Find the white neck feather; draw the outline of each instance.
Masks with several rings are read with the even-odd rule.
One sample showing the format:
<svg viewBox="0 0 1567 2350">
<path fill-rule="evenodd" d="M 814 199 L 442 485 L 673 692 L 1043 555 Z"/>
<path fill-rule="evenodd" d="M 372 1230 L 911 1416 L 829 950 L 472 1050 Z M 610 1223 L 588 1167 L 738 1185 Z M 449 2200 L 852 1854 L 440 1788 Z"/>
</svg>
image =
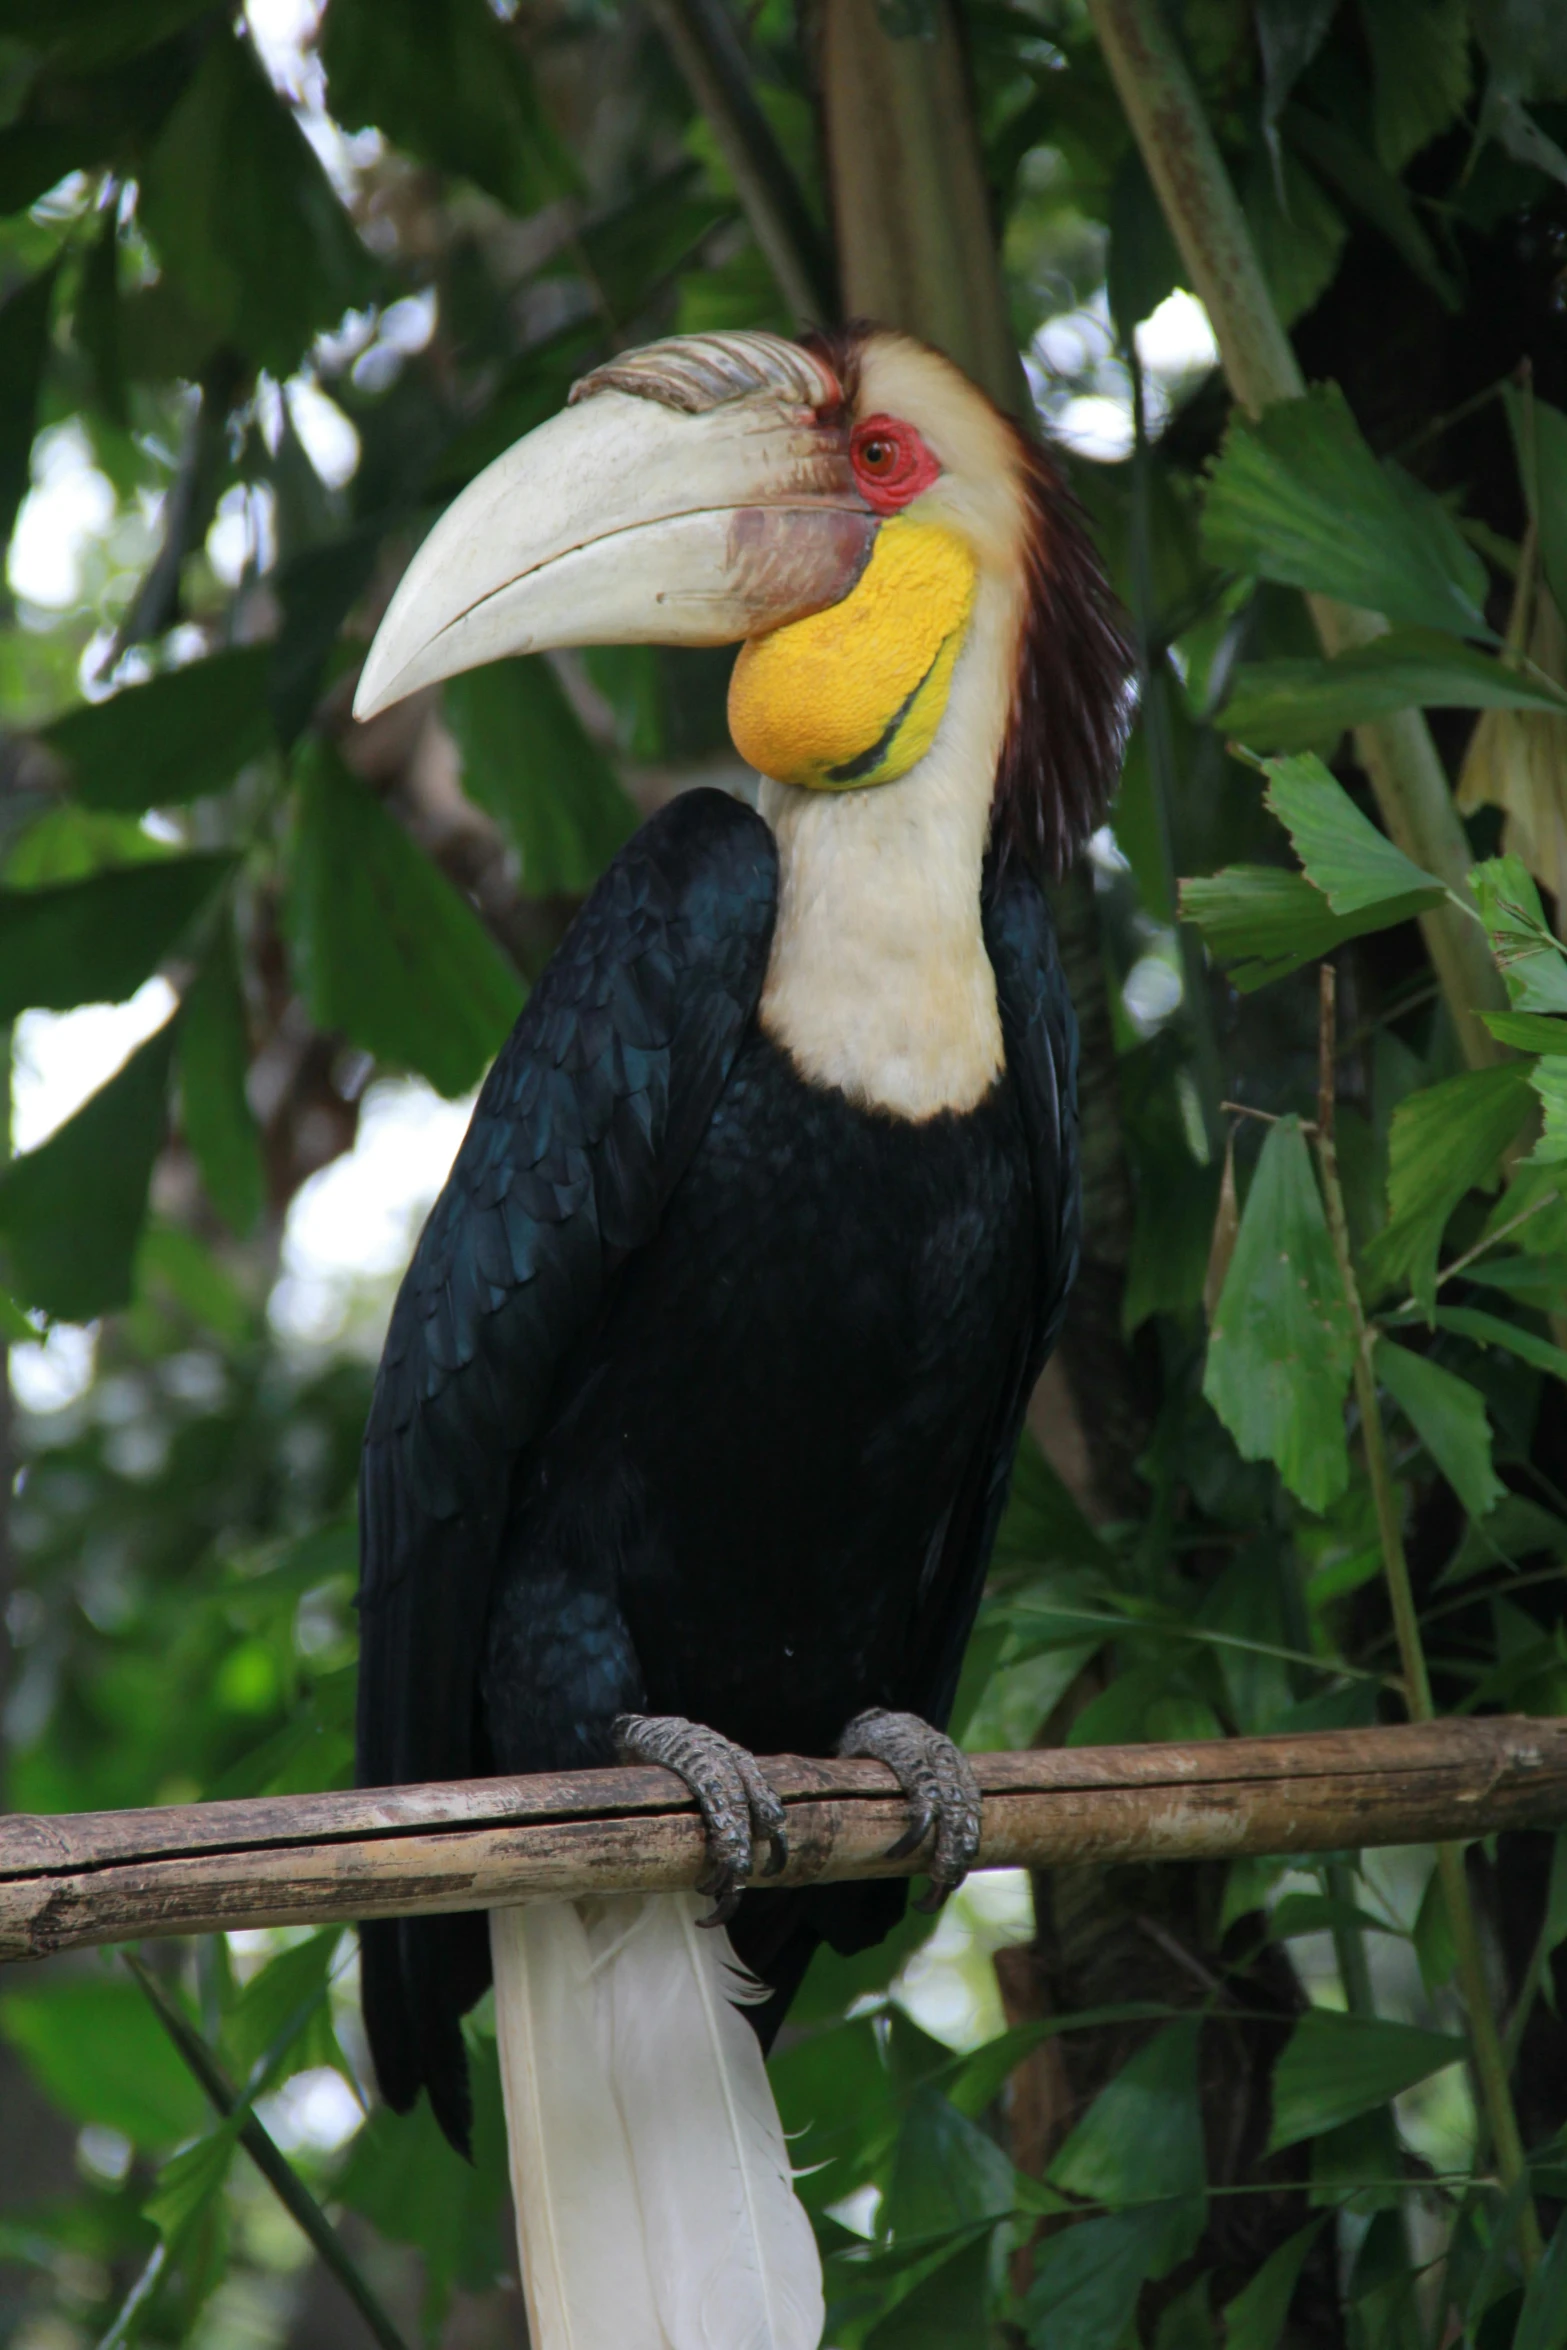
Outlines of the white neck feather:
<svg viewBox="0 0 1567 2350">
<path fill-rule="evenodd" d="M 983 575 L 938 734 L 925 757 L 896 782 L 838 793 L 788 787 L 763 778 L 761 809 L 777 836 L 780 859 L 779 909 L 760 1011 L 762 1025 L 808 1079 L 912 1121 L 975 1108 L 1002 1073 L 1003 1048 L 993 973 L 982 935 L 980 893 L 994 787 L 1016 666 L 1017 596 L 1006 580 Z"/>
</svg>

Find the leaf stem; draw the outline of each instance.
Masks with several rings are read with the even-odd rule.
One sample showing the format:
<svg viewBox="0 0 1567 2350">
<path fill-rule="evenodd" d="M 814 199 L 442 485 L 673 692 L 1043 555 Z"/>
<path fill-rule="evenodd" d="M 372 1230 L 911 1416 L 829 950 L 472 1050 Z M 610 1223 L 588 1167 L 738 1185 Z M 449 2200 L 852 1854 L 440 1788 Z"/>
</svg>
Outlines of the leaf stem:
<svg viewBox="0 0 1567 2350">
<path fill-rule="evenodd" d="M 282 2205 L 354 2303 L 382 2350 L 407 2350 L 407 2345 L 316 2201 L 253 2112 L 239 2126 L 236 2137 Z M 132 1951 L 121 1954 L 180 2056 L 222 2119 L 229 2120 L 241 2102 L 203 2041 Z"/>
<path fill-rule="evenodd" d="M 1555 1204 L 1560 1194 L 1547 1190 L 1541 1192 L 1525 1207 L 1437 1273 L 1434 1286 L 1439 1287 L 1465 1269 L 1470 1264 L 1524 1224 L 1546 1206 Z"/>
<path fill-rule="evenodd" d="M 1435 1710 L 1377 1392 L 1372 1356 L 1377 1334 L 1367 1321 L 1353 1264 L 1330 1105 L 1319 1106 L 1317 1153 L 1329 1229 L 1356 1339 L 1353 1379 L 1408 1712 L 1417 1722 L 1435 1719 Z M 1527 2164 L 1512 2097 L 1507 2066 L 1487 1984 L 1479 1931 L 1460 1843 L 1438 1845 L 1437 1862 L 1455 1945 L 1457 1975 L 1468 2019 L 1470 2051 L 1500 2176 L 1508 2191 L 1525 2182 L 1518 2230 L 1525 2268 L 1532 2273 L 1544 2248 L 1532 2196 L 1527 2191 Z M 1335 981 L 1331 965 L 1321 966 L 1322 1067 L 1334 1068 Z"/>
</svg>

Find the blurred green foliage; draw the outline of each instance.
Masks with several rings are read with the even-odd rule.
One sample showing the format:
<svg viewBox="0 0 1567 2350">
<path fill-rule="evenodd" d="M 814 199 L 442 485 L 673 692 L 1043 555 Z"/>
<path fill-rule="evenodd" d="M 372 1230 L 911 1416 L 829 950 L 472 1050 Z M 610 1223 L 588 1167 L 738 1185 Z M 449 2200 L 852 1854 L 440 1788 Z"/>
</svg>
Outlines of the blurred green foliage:
<svg viewBox="0 0 1567 2350">
<path fill-rule="evenodd" d="M 619 649 L 501 665 L 360 732 L 347 722 L 351 675 L 412 543 L 443 503 L 607 353 L 665 330 L 791 324 L 719 155 L 647 16 L 587 0 L 345 0 L 222 11 L 205 0 L 6 0 L 0 7 L 0 531 L 16 526 L 0 644 L 0 1000 L 22 1073 L 65 1016 L 151 988 L 153 1010 L 92 1094 L 0 1173 L 0 1317 L 17 1347 L 3 1570 L 5 1798 L 13 1809 L 76 1810 L 344 1784 L 351 1758 L 355 1466 L 382 1290 L 315 1344 L 281 1311 L 301 1190 L 353 1146 L 368 1086 L 470 1090 L 572 908 L 642 813 L 696 775 L 739 783 L 722 722 L 727 657 Z M 1400 1681 L 1352 1371 L 1355 1304 L 1372 1311 L 1395 1489 L 1440 1705 L 1566 1712 L 1567 968 L 1557 946 L 1566 839 L 1567 57 L 1553 11 L 1503 0 L 1190 0 L 1174 12 L 1277 302 L 1317 388 L 1255 424 L 1234 418 L 1080 0 L 959 0 L 998 245 L 1037 409 L 1093 516 L 1143 649 L 1143 719 L 1093 872 L 1114 1032 L 1089 1073 L 1117 1099 L 1131 1206 L 1118 1283 L 1124 1476 L 1106 1479 L 1104 1396 L 1071 1369 L 1025 1445 L 957 1712 L 970 1745 L 1224 1737 L 1398 1718 Z M 1453 1925 L 1428 1853 L 1063 1875 L 999 1923 L 982 1891 L 861 1958 L 814 1968 L 772 2066 L 827 2260 L 835 2350 L 1275 2350 L 1275 2344 L 1554 2350 L 1567 2334 L 1567 2044 L 1557 2011 L 1567 1891 L 1561 1844 L 1536 1835 L 1472 1859 L 1547 2254 L 1529 2277 L 1467 2075 Z M 149 1952 L 175 2037 L 112 1956 L 14 1971 L 0 1992 L 0 2343 L 253 2345 L 361 2339 L 369 2307 L 406 2341 L 521 2339 L 491 2025 L 475 2014 L 476 2166 L 454 2157 L 428 2117 L 370 2110 L 350 1936 L 224 1936 Z M 1377 831 L 1344 729 L 1417 706 L 1433 717 L 1480 857 L 1470 894 L 1510 988 L 1498 1068 L 1465 1072 L 1414 921 L 1441 890 Z M 815 45 L 785 0 L 736 18 L 760 107 L 824 233 Z M 1317 959 L 1338 964 L 1338 1155 L 1358 1297 L 1346 1295 L 1317 1153 Z M 1314 652 L 1303 590 L 1375 607 L 1393 632 L 1331 662 Z M 177 2051 L 194 2034 L 236 2104 L 223 2120 Z M 293 2168 L 285 2200 L 255 2167 L 256 2123 Z"/>
</svg>

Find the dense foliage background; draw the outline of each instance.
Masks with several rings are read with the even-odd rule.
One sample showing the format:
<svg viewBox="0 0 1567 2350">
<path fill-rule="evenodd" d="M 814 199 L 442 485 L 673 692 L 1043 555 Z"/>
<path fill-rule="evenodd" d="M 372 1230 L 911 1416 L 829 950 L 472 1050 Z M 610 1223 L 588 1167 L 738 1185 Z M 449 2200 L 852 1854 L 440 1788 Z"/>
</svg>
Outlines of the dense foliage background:
<svg viewBox="0 0 1567 2350">
<path fill-rule="evenodd" d="M 1566 1712 L 1567 966 L 1552 940 L 1567 885 L 1567 24 L 1548 0 L 1188 0 L 1170 10 L 1311 396 L 1240 420 L 1079 0 L 838 0 L 614 7 L 605 0 L 0 0 L 0 538 L 12 533 L 0 666 L 0 1018 L 12 1025 L 15 1158 L 0 1176 L 12 1473 L 0 1568 L 6 1803 L 56 1811 L 343 1784 L 349 1765 L 355 1452 L 388 1291 L 475 1083 L 572 908 L 641 813 L 700 776 L 745 788 L 722 725 L 727 658 L 620 651 L 506 664 L 352 729 L 351 677 L 411 544 L 441 504 L 608 351 L 671 329 L 798 324 L 791 303 L 828 305 L 852 236 L 830 160 L 835 10 L 916 65 L 956 28 L 965 67 L 946 94 L 979 151 L 1012 334 L 1036 411 L 1093 514 L 1142 646 L 1142 711 L 1113 825 L 1062 906 L 1085 1023 L 1089 1256 L 1068 1340 L 1040 1395 L 959 1710 L 971 1746 L 1196 1738 L 1396 1719 L 1422 1702 L 1420 1660 L 1388 1597 L 1410 1590 L 1437 1709 Z M 1557 2350 L 1567 2337 L 1567 2038 L 1558 2015 L 1567 1867 L 1555 1838 L 1522 1834 L 1441 1864 L 1430 1850 L 988 1880 L 866 1961 L 817 1967 L 773 2064 L 827 2252 L 837 2350 L 1377 2345 Z M 349 1935 L 249 1933 L 10 1971 L 0 1981 L 0 2342 L 19 2346 L 521 2341 L 494 2063 L 477 2014 L 478 2164 L 370 2106 Z M 1384 839 L 1346 728 L 1424 704 L 1478 864 L 1462 900 L 1502 968 L 1485 1031 L 1438 984 L 1420 925 L 1453 901 Z M 1324 663 L 1303 600 L 1319 592 L 1386 615 L 1392 635 Z M 666 41 L 697 31 L 729 61 L 712 119 L 697 110 Z M 242 2098 L 219 2123 L 191 2065 L 199 2042 Z"/>
</svg>

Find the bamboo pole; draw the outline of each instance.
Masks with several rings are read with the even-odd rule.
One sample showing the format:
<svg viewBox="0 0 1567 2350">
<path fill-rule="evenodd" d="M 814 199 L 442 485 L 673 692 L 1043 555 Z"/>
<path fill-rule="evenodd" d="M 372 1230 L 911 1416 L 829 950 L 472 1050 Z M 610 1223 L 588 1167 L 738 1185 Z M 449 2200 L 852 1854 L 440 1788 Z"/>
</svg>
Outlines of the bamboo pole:
<svg viewBox="0 0 1567 2350">
<path fill-rule="evenodd" d="M 1089 15 L 1191 284 L 1209 314 L 1230 388 L 1239 406 L 1251 416 L 1305 392 L 1304 378 L 1264 281 L 1251 237 L 1205 114 L 1158 0 L 1090 0 Z M 1388 832 L 1405 853 L 1463 897 L 1470 853 L 1444 768 L 1422 712 L 1409 709 L 1357 727 L 1354 741 Z M 1480 926 L 1446 901 L 1419 919 L 1467 1060 L 1478 1067 L 1503 1056 L 1478 1013 L 1505 1007 L 1505 995 Z M 1369 641 L 1387 625 L 1382 618 L 1317 595 L 1307 598 L 1323 650 L 1331 656 Z"/>
<path fill-rule="evenodd" d="M 701 1824 L 680 1782 L 664 1770 L 637 1768 L 70 1816 L 16 1816 L 0 1820 L 0 1962 L 33 1959 L 71 1948 L 153 1936 L 482 1908 L 596 1892 L 674 1890 L 695 1885 L 705 1863 Z M 980 1867 L 1221 1859 L 1472 1838 L 1508 1829 L 1567 1824 L 1567 1721 L 1500 1717 L 1231 1741 L 1006 1753 L 974 1758 L 985 1799 Z M 906 1817 L 890 1773 L 879 1763 L 778 1758 L 763 1767 L 788 1808 L 791 1853 L 779 1885 L 918 1873 L 921 1859 L 887 1860 Z"/>
</svg>

